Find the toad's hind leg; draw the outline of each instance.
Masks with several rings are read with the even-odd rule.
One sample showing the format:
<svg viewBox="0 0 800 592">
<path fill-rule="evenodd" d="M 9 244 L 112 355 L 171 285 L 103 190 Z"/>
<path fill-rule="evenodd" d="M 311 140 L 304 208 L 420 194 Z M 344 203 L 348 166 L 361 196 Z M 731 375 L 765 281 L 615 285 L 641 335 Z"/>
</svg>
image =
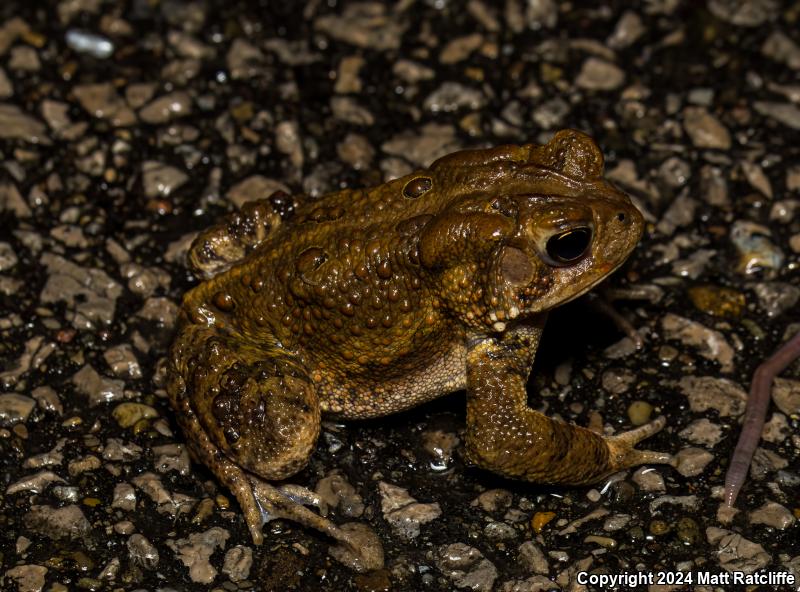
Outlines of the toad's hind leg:
<svg viewBox="0 0 800 592">
<path fill-rule="evenodd" d="M 326 533 L 346 548 L 332 551 L 341 560 L 357 570 L 373 569 L 382 566 L 383 558 L 378 537 L 346 525 L 340 527 L 297 503 L 263 479 L 278 480 L 292 476 L 306 465 L 319 433 L 320 413 L 316 394 L 304 370 L 292 354 L 275 345 L 252 346 L 241 340 L 223 337 L 205 326 L 184 324 L 173 346 L 171 358 L 173 365 L 168 391 L 180 425 L 196 458 L 208 467 L 221 482 L 237 497 L 255 545 L 263 542 L 262 525 L 268 519 L 285 518 Z"/>
<path fill-rule="evenodd" d="M 604 437 L 584 428 L 554 420 L 528 407 L 525 387 L 533 355 L 540 333 L 539 329 L 521 327 L 498 338 L 486 337 L 473 339 L 468 346 L 467 363 L 467 426 L 466 445 L 468 457 L 478 465 L 509 477 L 540 483 L 577 485 L 593 483 L 616 471 L 647 463 L 673 463 L 673 456 L 664 453 L 636 450 L 634 445 L 660 430 L 665 422 L 662 418 L 634 430 L 611 437 Z"/>
</svg>

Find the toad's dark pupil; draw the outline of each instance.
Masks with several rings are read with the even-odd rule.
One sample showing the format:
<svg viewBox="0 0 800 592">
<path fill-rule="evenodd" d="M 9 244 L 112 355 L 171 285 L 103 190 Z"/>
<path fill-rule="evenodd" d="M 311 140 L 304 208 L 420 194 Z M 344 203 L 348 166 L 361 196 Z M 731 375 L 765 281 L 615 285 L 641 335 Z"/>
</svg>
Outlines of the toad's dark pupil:
<svg viewBox="0 0 800 592">
<path fill-rule="evenodd" d="M 546 248 L 548 254 L 556 263 L 571 263 L 581 258 L 586 253 L 591 241 L 591 231 L 589 228 L 579 227 L 553 236 L 547 241 Z"/>
<path fill-rule="evenodd" d="M 432 188 L 432 179 L 425 177 L 417 177 L 407 183 L 403 190 L 403 194 L 407 198 L 413 199 L 417 198 Z"/>
</svg>

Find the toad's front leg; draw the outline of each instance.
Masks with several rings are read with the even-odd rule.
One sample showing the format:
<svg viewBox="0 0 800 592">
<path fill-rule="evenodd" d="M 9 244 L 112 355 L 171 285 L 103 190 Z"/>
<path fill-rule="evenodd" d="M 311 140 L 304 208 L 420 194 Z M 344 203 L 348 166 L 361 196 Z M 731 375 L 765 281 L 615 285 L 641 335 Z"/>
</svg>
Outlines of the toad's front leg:
<svg viewBox="0 0 800 592">
<path fill-rule="evenodd" d="M 540 483 L 576 485 L 593 483 L 618 470 L 649 463 L 673 464 L 673 457 L 665 453 L 636 450 L 634 445 L 660 430 L 666 424 L 663 417 L 639 428 L 611 437 L 605 437 L 587 429 L 551 419 L 527 406 L 526 382 L 541 330 L 540 326 L 519 326 L 498 337 L 474 336 L 468 344 L 467 363 L 467 423 L 466 446 L 468 456 L 477 465 L 509 477 Z"/>
</svg>

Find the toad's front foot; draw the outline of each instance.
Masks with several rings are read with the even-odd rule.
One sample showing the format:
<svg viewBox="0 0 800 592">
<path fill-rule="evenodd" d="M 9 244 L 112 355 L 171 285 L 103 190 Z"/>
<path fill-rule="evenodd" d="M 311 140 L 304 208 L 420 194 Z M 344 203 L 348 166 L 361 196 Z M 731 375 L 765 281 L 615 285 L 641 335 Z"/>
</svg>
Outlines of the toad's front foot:
<svg viewBox="0 0 800 592">
<path fill-rule="evenodd" d="M 675 466 L 676 458 L 671 454 L 647 450 L 638 450 L 634 448 L 636 444 L 660 431 L 666 424 L 665 416 L 660 416 L 653 421 L 634 429 L 604 439 L 609 451 L 609 464 L 613 470 L 620 470 L 645 464 L 668 464 Z"/>
<path fill-rule="evenodd" d="M 525 384 L 539 332 L 536 326 L 520 326 L 500 338 L 475 339 L 471 344 L 467 359 L 467 423 L 466 448 L 469 458 L 478 465 L 509 477 L 545 484 L 581 485 L 596 483 L 615 471 L 647 463 L 674 464 L 673 457 L 669 454 L 633 448 L 637 443 L 661 430 L 666 422 L 663 417 L 633 430 L 608 438 L 584 428 L 552 419 L 528 407 Z"/>
</svg>

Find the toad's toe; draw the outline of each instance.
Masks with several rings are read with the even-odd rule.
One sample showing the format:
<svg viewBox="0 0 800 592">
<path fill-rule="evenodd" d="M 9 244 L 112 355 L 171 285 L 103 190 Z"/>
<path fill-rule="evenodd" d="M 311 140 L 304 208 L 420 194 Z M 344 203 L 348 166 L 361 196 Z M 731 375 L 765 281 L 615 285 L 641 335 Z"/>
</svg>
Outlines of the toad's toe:
<svg viewBox="0 0 800 592">
<path fill-rule="evenodd" d="M 659 416 L 655 420 L 637 428 L 619 434 L 606 439 L 611 457 L 611 463 L 616 470 L 647 464 L 667 464 L 675 466 L 676 460 L 672 454 L 647 450 L 638 450 L 634 448 L 636 444 L 660 431 L 666 424 L 665 416 Z"/>
<path fill-rule="evenodd" d="M 329 549 L 329 553 L 332 557 L 346 566 L 358 572 L 365 572 L 383 568 L 384 562 L 384 552 L 380 540 L 374 532 L 368 525 L 357 522 L 344 523 L 339 527 L 340 535 L 336 538 L 340 541 Z"/>
</svg>

